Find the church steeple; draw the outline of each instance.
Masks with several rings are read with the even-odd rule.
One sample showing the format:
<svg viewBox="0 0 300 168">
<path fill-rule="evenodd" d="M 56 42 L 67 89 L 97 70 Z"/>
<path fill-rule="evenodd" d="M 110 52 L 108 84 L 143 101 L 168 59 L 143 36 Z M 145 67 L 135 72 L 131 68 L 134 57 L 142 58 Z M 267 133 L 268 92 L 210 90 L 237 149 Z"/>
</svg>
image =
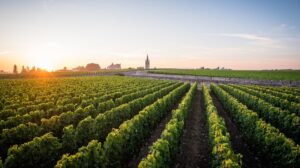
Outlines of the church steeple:
<svg viewBox="0 0 300 168">
<path fill-rule="evenodd" d="M 150 61 L 147 53 L 147 57 L 145 63 L 145 69 L 150 69 Z"/>
</svg>

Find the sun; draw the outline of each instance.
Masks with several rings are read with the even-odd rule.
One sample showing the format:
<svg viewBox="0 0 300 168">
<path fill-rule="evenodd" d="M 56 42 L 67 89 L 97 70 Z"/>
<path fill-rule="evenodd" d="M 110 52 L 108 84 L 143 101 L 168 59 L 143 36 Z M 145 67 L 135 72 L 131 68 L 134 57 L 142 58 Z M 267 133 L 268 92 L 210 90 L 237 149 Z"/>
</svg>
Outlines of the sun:
<svg viewBox="0 0 300 168">
<path fill-rule="evenodd" d="M 52 58 L 45 57 L 43 58 L 38 59 L 35 61 L 35 65 L 38 69 L 39 68 L 49 71 L 53 71 L 54 69 L 53 60 L 50 59 Z"/>
<path fill-rule="evenodd" d="M 58 63 L 61 63 L 62 55 L 62 51 L 58 44 L 49 42 L 44 42 L 46 43 L 36 44 L 30 44 L 26 49 L 24 52 L 24 54 L 28 59 L 28 63 L 31 65 L 37 67 L 35 68 L 40 68 L 49 71 L 54 71 Z"/>
<path fill-rule="evenodd" d="M 53 65 L 49 64 L 51 63 L 44 62 L 40 62 L 42 63 L 38 63 L 37 66 L 39 68 L 44 69 L 48 71 L 53 71 L 54 69 Z"/>
</svg>

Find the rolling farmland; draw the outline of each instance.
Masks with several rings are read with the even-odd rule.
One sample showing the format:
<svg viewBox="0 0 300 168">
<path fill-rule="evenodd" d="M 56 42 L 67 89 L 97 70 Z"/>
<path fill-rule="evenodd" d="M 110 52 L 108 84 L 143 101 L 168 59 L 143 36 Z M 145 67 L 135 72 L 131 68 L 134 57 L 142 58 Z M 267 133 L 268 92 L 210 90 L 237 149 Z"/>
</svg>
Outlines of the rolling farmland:
<svg viewBox="0 0 300 168">
<path fill-rule="evenodd" d="M 195 70 L 191 69 L 156 69 L 148 71 L 151 73 L 165 74 L 182 75 L 206 76 L 211 77 L 216 77 L 237 78 L 245 79 L 264 80 L 273 80 L 277 81 L 279 80 L 294 81 L 299 81 L 300 79 L 300 71 L 298 70 L 212 70 L 214 69 L 210 70 L 199 69 Z"/>
<path fill-rule="evenodd" d="M 81 77 L 26 79 L 8 79 L 0 80 L 0 167 L 12 168 L 17 167 L 53 167 L 57 168 L 76 167 L 137 167 L 141 168 L 156 167 L 297 167 L 300 163 L 300 87 L 279 87 L 248 85 L 226 84 L 185 83 L 176 81 L 117 76 L 102 76 L 100 77 Z"/>
</svg>

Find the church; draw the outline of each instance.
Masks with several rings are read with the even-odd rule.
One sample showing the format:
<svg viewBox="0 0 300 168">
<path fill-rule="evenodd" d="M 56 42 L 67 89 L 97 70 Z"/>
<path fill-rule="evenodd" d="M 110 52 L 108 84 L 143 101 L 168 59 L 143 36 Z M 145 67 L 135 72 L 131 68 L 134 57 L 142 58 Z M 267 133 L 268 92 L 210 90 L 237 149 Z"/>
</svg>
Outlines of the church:
<svg viewBox="0 0 300 168">
<path fill-rule="evenodd" d="M 147 57 L 145 63 L 145 69 L 147 69 L 145 70 L 150 69 L 150 61 L 147 53 Z"/>
</svg>

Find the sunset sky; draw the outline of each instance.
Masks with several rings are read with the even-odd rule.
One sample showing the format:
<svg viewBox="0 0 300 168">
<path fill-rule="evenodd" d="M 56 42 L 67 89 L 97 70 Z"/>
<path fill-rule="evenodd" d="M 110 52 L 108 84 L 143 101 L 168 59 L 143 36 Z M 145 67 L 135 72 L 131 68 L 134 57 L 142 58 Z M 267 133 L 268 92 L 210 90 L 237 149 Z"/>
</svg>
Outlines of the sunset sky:
<svg viewBox="0 0 300 168">
<path fill-rule="evenodd" d="M 220 66 L 235 69 L 284 69 L 289 68 L 300 69 L 300 0 L 214 0 L 200 1 L 184 0 L 180 1 L 162 0 L 105 0 L 101 1 L 79 0 L 0 0 L 0 70 L 12 71 L 13 64 L 17 64 L 19 68 L 23 65 L 43 67 L 51 70 L 66 67 L 71 68 L 92 62 L 99 63 L 102 68 L 107 66 L 111 63 L 121 63 L 123 67 L 132 67 L 143 66 L 148 52 L 152 67 L 177 68 L 215 67 Z"/>
</svg>

